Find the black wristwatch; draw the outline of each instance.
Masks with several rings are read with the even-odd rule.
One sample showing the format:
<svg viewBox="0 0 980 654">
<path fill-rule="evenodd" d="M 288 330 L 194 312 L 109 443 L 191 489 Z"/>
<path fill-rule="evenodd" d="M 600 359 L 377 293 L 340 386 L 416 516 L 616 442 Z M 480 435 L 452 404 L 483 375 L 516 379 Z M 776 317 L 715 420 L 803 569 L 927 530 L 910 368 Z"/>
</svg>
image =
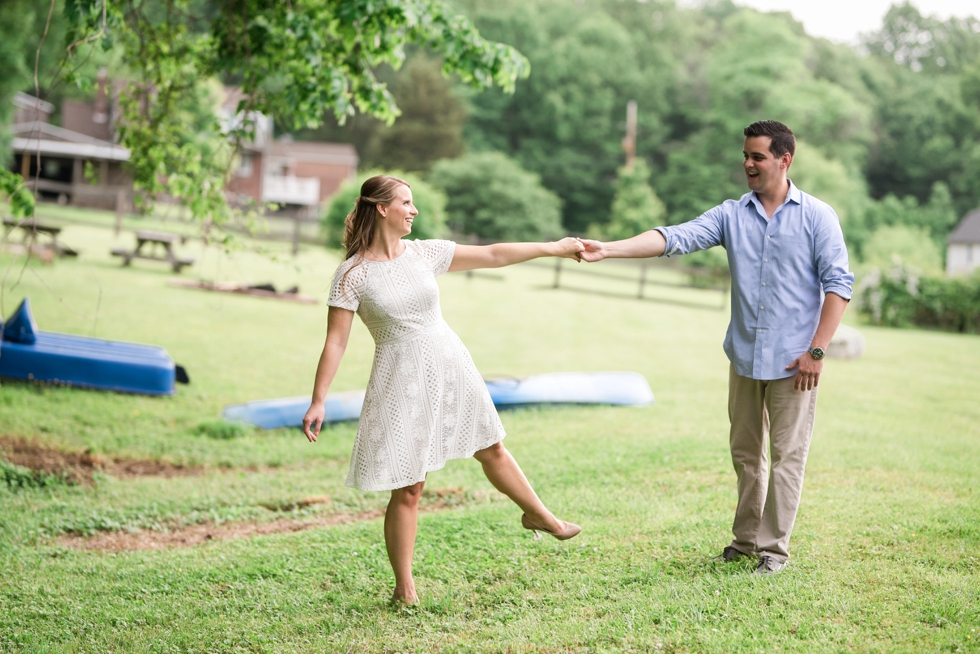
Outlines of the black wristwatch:
<svg viewBox="0 0 980 654">
<path fill-rule="evenodd" d="M 808 352 L 814 360 L 820 360 L 824 358 L 825 354 L 825 349 L 818 347 L 812 347 L 807 350 Z"/>
</svg>

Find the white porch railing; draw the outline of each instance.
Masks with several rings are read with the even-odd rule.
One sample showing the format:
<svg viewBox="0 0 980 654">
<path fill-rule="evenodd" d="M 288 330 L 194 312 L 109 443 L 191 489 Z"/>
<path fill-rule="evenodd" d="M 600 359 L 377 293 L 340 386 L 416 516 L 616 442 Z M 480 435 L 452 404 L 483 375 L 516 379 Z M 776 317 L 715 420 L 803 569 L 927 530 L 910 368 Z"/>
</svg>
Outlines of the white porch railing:
<svg viewBox="0 0 980 654">
<path fill-rule="evenodd" d="M 262 201 L 267 202 L 312 206 L 319 203 L 320 182 L 319 178 L 300 178 L 292 176 L 266 176 L 263 180 Z"/>
</svg>

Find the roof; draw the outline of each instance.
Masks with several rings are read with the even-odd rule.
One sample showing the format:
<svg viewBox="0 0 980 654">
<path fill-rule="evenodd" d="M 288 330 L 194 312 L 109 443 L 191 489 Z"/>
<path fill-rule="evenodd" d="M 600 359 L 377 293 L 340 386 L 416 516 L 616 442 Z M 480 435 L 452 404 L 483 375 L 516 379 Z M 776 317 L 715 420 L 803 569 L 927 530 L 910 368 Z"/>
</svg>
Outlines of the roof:
<svg viewBox="0 0 980 654">
<path fill-rule="evenodd" d="M 965 215 L 953 232 L 947 239 L 947 243 L 980 244 L 980 209 L 975 209 Z"/>
<path fill-rule="evenodd" d="M 91 136 L 43 122 L 18 123 L 11 126 L 11 132 L 15 137 L 47 140 L 96 145 L 106 145 L 111 146 L 115 144 Z"/>
<path fill-rule="evenodd" d="M 271 145 L 271 156 L 276 157 L 289 158 L 294 160 L 312 163 L 330 163 L 347 165 L 356 167 L 358 163 L 358 158 L 356 150 L 352 145 L 347 144 L 301 141 L 275 140 Z"/>
<path fill-rule="evenodd" d="M 14 124 L 11 129 L 14 136 L 12 146 L 14 151 L 35 153 L 39 151 L 42 155 L 122 161 L 129 161 L 131 151 L 116 144 L 42 122 Z"/>
<path fill-rule="evenodd" d="M 53 104 L 39 99 L 33 96 L 21 92 L 17 92 L 14 97 L 14 105 L 22 109 L 36 109 L 44 113 L 50 114 L 53 113 L 55 108 Z"/>
</svg>

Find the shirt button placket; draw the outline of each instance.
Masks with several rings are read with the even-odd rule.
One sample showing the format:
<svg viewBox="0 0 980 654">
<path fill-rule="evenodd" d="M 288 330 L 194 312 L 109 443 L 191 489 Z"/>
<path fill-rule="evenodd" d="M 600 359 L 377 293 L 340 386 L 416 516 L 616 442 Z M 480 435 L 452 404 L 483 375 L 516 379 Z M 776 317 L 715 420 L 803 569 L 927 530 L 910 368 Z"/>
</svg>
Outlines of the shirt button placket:
<svg viewBox="0 0 980 654">
<path fill-rule="evenodd" d="M 767 233 L 765 237 L 763 252 L 764 257 L 763 260 L 764 265 L 762 266 L 761 275 L 762 280 L 761 285 L 762 287 L 767 288 L 767 284 L 765 280 L 767 279 L 768 266 L 766 265 L 769 261 L 769 253 L 771 241 L 771 235 Z M 765 311 L 766 291 L 760 291 L 760 304 L 759 306 L 760 312 Z M 760 314 L 760 322 L 763 322 L 762 314 Z"/>
</svg>

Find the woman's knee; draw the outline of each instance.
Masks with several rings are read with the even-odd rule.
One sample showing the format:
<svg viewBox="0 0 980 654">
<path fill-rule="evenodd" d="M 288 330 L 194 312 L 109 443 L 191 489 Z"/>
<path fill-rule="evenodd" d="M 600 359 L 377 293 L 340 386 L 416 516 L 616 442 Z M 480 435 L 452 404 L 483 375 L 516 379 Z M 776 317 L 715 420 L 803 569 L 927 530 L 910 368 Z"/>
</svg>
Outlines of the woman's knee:
<svg viewBox="0 0 980 654">
<path fill-rule="evenodd" d="M 501 440 L 498 442 L 482 450 L 477 451 L 474 456 L 479 462 L 483 463 L 497 459 L 503 456 L 507 452 Z"/>
<path fill-rule="evenodd" d="M 392 499 L 398 502 L 409 505 L 417 505 L 420 499 L 424 485 L 424 481 L 410 486 L 392 490 Z"/>
</svg>

